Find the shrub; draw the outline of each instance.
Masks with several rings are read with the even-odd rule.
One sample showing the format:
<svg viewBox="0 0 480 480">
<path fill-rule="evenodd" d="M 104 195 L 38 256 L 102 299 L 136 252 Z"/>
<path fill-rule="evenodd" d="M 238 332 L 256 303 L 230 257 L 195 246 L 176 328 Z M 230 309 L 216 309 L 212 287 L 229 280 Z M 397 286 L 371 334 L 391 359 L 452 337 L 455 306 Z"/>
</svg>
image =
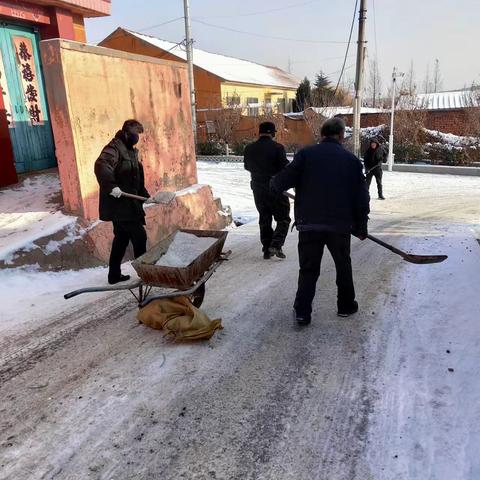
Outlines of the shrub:
<svg viewBox="0 0 480 480">
<path fill-rule="evenodd" d="M 211 140 L 201 143 L 197 143 L 197 154 L 202 155 L 212 155 L 214 156 L 219 155 L 223 155 L 226 153 L 225 146 L 217 141 Z"/>
<path fill-rule="evenodd" d="M 244 139 L 243 140 L 234 142 L 230 147 L 231 147 L 231 153 L 234 155 L 242 156 L 244 155 L 244 151 L 246 146 L 254 140 Z"/>
</svg>

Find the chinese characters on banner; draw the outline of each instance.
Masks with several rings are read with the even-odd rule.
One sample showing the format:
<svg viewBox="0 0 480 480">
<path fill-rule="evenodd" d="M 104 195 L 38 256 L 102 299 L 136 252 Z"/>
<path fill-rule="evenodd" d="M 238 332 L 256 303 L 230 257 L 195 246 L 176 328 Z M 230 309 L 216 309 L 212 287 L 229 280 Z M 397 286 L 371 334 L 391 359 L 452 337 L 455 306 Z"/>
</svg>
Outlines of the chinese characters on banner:
<svg viewBox="0 0 480 480">
<path fill-rule="evenodd" d="M 7 120 L 9 127 L 13 127 L 12 109 L 8 87 L 5 69 L 2 56 L 2 52 L 0 50 L 0 93 L 3 97 Z"/>
<path fill-rule="evenodd" d="M 41 105 L 38 81 L 33 50 L 31 40 L 25 37 L 13 37 L 16 54 L 17 65 L 21 78 L 27 112 L 33 125 L 42 123 L 44 118 Z"/>
</svg>

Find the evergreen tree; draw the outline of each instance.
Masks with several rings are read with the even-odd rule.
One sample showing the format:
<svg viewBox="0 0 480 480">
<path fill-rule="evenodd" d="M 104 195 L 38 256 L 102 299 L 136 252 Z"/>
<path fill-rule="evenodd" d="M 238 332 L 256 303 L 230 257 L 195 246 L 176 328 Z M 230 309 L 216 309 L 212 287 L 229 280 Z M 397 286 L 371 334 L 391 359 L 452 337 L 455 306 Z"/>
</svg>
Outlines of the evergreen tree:
<svg viewBox="0 0 480 480">
<path fill-rule="evenodd" d="M 309 80 L 306 76 L 300 84 L 297 90 L 296 95 L 297 110 L 302 111 L 311 106 L 311 102 L 312 92 L 311 85 Z"/>
<path fill-rule="evenodd" d="M 331 83 L 327 76 L 321 71 L 316 75 L 316 78 L 314 84 L 315 88 L 321 90 L 332 90 Z"/>
<path fill-rule="evenodd" d="M 313 106 L 318 107 L 325 107 L 331 104 L 333 99 L 334 89 L 328 77 L 320 71 L 317 75 L 314 83 L 314 87 L 312 91 L 312 100 Z"/>
</svg>

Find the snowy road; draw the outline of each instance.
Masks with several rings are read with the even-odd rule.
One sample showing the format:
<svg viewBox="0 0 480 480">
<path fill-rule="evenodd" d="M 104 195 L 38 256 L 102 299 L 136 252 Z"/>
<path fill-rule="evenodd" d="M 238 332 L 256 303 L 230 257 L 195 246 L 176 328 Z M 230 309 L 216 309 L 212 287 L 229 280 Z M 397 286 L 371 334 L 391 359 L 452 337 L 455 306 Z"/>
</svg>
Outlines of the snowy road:
<svg viewBox="0 0 480 480">
<path fill-rule="evenodd" d="M 353 241 L 353 257 L 360 314 L 344 321 L 335 316 L 334 266 L 328 254 L 323 264 L 311 327 L 298 332 L 291 324 L 291 305 L 297 276 L 296 235 L 290 234 L 286 247 L 287 261 L 261 261 L 255 224 L 250 224 L 229 233 L 229 245 L 234 253 L 208 283 L 204 308 L 213 318 L 221 317 L 225 328 L 208 343 L 172 345 L 157 332 L 136 324 L 134 306 L 127 294 L 92 298 L 92 303 L 79 302 L 77 311 L 38 318 L 36 330 L 23 325 L 0 341 L 0 479 L 99 479 L 406 480 L 478 480 L 480 476 L 480 444 L 479 321 L 480 246 L 477 241 L 480 215 L 480 178 L 393 173 L 385 176 L 387 202 L 372 201 L 371 232 L 417 253 L 447 253 L 450 258 L 443 265 L 413 266 L 371 243 Z M 247 180 L 239 166 L 199 164 L 200 182 L 209 183 L 239 215 L 251 215 Z"/>
</svg>

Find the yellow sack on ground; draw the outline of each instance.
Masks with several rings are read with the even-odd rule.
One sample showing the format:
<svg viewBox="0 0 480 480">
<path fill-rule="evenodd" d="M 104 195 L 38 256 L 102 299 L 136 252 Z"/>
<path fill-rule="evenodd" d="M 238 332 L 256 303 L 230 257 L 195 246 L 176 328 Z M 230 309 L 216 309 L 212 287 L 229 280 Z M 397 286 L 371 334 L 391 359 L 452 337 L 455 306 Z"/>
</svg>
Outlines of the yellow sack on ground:
<svg viewBox="0 0 480 480">
<path fill-rule="evenodd" d="M 167 335 L 171 333 L 177 341 L 188 340 L 210 339 L 216 331 L 223 328 L 220 319 L 212 320 L 203 312 L 194 306 L 188 297 L 183 296 L 167 299 L 162 299 L 153 301 L 138 311 L 137 317 L 140 322 L 154 329 L 165 330 Z"/>
</svg>

